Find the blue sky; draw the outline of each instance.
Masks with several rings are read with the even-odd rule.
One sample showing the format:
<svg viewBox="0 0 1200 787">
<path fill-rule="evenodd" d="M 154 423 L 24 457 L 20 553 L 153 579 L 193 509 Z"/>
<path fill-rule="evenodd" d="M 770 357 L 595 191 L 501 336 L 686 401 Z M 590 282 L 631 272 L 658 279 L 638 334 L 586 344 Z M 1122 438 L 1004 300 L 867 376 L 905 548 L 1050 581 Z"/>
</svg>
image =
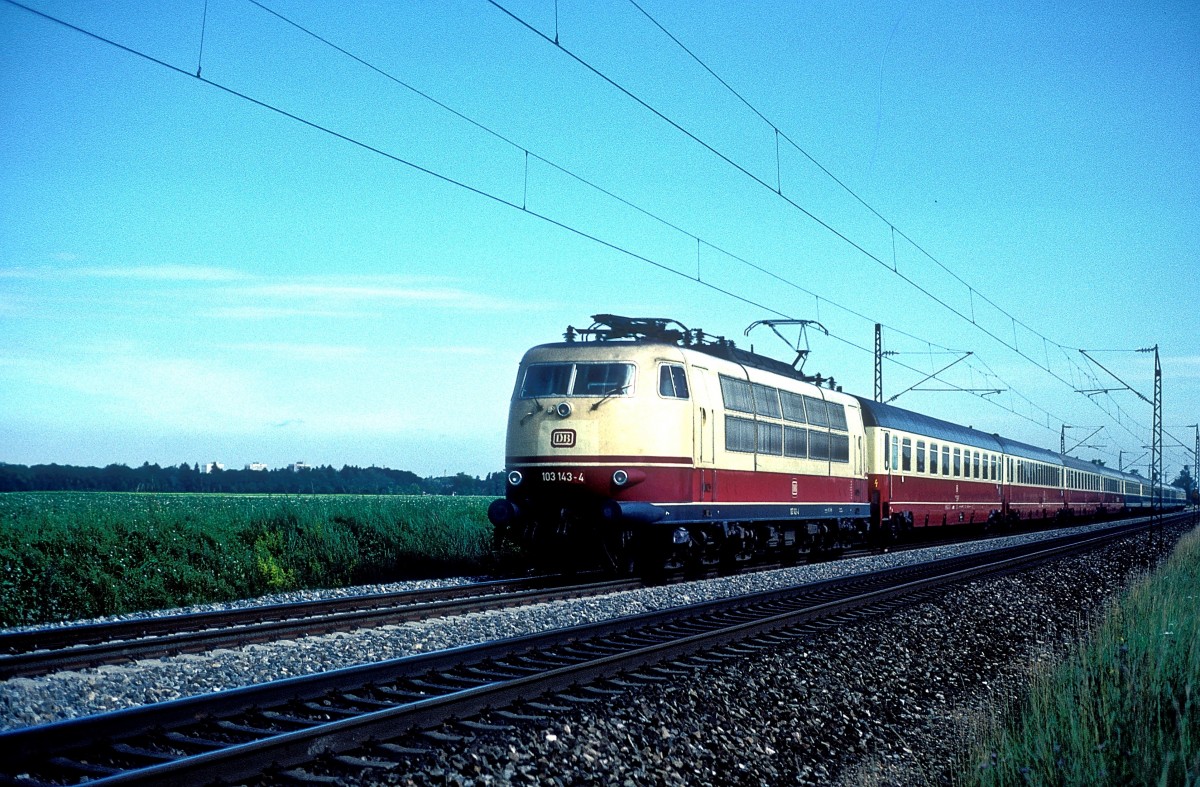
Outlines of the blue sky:
<svg viewBox="0 0 1200 787">
<path fill-rule="evenodd" d="M 0 461 L 92 464 L 196 461 L 385 465 L 428 474 L 501 468 L 506 408 L 521 352 L 601 313 L 665 316 L 786 356 L 788 349 L 764 331 L 741 337 L 749 322 L 780 314 L 822 321 L 833 336 L 812 334 L 808 370 L 835 376 L 845 390 L 871 396 L 873 322 L 885 323 L 887 397 L 970 350 L 942 379 L 960 388 L 1003 388 L 998 396 L 911 391 L 893 403 L 1052 448 L 1066 422 L 1069 442 L 1103 426 L 1078 455 L 1146 464 L 1150 408 L 1128 391 L 1088 397 L 1073 390 L 1117 385 L 1076 351 L 1161 347 L 1165 425 L 1190 449 L 1200 412 L 1200 326 L 1196 250 L 1200 245 L 1200 12 L 1192 3 L 748 3 L 638 3 L 750 104 L 742 103 L 627 0 L 558 3 L 548 0 L 489 2 L 321 4 L 275 0 L 207 0 L 159 5 L 30 1 L 32 7 L 162 62 L 158 64 L 0 2 Z M 1150 355 L 1098 352 L 1094 357 L 1147 396 L 1153 391 Z M 1168 481 L 1192 457 L 1166 436 Z M 338 52 L 278 17 L 282 15 L 371 65 Z M 403 81 L 481 125 L 474 125 L 399 84 Z"/>
</svg>

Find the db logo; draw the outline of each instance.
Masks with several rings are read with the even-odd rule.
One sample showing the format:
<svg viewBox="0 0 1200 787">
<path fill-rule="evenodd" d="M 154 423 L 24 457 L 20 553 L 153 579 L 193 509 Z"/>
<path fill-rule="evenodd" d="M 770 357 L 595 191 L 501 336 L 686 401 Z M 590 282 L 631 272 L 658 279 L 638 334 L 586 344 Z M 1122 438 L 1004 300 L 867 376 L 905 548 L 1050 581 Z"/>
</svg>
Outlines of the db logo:
<svg viewBox="0 0 1200 787">
<path fill-rule="evenodd" d="M 551 432 L 550 441 L 552 447 L 559 448 L 570 448 L 575 446 L 576 442 L 576 432 L 572 429 L 556 429 Z"/>
</svg>

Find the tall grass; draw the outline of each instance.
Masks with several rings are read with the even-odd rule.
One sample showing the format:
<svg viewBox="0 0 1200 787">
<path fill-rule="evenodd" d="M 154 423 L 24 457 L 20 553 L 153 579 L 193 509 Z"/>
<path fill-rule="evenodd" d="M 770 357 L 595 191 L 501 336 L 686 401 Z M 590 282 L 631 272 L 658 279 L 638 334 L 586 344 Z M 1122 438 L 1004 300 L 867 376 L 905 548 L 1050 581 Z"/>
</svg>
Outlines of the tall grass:
<svg viewBox="0 0 1200 787">
<path fill-rule="evenodd" d="M 1193 531 L 1180 542 L 1172 556 L 1156 573 L 1134 586 L 1106 616 L 1085 645 L 1051 671 L 1035 676 L 1029 696 L 1010 724 L 975 753 L 983 765 L 965 776 L 967 785 L 1200 785 L 1200 531 Z"/>
<path fill-rule="evenodd" d="M 254 596 L 270 592 L 480 571 L 490 553 L 492 529 L 486 518 L 486 498 L 417 496 L 267 496 L 203 494 L 52 493 L 0 493 L 0 626 L 46 622 Z"/>
</svg>

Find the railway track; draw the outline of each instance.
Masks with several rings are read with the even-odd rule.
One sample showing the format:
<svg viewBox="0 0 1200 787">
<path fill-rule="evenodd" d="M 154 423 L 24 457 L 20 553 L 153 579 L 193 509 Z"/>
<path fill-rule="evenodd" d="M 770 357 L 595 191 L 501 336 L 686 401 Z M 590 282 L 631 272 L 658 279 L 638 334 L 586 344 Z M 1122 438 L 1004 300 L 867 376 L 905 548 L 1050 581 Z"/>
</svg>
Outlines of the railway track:
<svg viewBox="0 0 1200 787">
<path fill-rule="evenodd" d="M 36 675 L 103 664 L 301 637 L 548 601 L 609 593 L 641 587 L 641 581 L 629 579 L 611 580 L 582 584 L 562 577 L 547 576 L 531 578 L 498 580 L 425 590 L 384 593 L 109 622 L 0 633 L 0 679 Z"/>
<path fill-rule="evenodd" d="M 24 785 L 77 783 L 89 779 L 101 784 L 189 783 L 243 779 L 267 772 L 295 781 L 350 780 L 364 769 L 383 768 L 406 748 L 390 741 L 410 731 L 432 728 L 451 718 L 466 719 L 483 711 L 551 695 L 555 702 L 591 702 L 618 694 L 630 683 L 662 680 L 663 663 L 682 665 L 708 663 L 807 635 L 878 609 L 901 604 L 954 583 L 1011 572 L 1099 546 L 1156 525 L 1150 520 L 1006 548 L 731 599 L 703 603 L 566 629 L 361 666 L 0 734 L 0 749 L 8 753 L 0 769 L 0 781 Z"/>
</svg>

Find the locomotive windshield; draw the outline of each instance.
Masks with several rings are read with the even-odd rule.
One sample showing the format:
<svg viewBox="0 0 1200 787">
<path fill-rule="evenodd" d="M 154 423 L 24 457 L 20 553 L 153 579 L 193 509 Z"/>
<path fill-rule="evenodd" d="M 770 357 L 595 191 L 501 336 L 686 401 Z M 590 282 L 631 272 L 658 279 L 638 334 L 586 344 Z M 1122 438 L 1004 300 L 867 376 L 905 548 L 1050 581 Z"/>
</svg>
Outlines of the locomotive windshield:
<svg viewBox="0 0 1200 787">
<path fill-rule="evenodd" d="M 634 365 L 627 363 L 547 363 L 529 365 L 521 386 L 520 397 L 524 399 L 555 396 L 580 396 L 603 397 L 629 393 L 634 379 Z"/>
</svg>

